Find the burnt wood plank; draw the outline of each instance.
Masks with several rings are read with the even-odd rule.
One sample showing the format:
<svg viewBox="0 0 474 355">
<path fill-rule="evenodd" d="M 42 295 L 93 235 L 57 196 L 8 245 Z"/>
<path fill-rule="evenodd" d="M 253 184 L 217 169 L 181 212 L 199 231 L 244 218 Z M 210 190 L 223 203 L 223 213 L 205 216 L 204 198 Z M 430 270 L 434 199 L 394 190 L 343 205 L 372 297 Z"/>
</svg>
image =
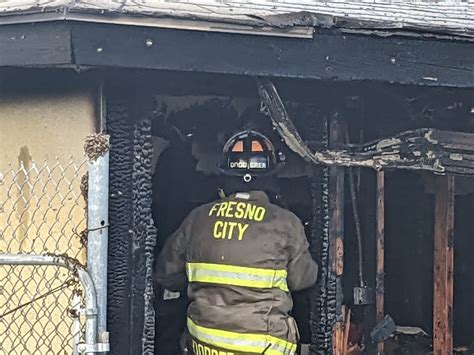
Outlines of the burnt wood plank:
<svg viewBox="0 0 474 355">
<path fill-rule="evenodd" d="M 63 22 L 51 23 L 24 24 L 0 26 L 0 66 L 51 66 L 72 63 L 72 54 L 69 25 Z"/>
<path fill-rule="evenodd" d="M 384 268 L 385 244 L 385 173 L 382 171 L 377 172 L 376 197 L 376 317 L 377 321 L 381 321 L 384 317 L 385 312 L 384 308 L 385 286 L 384 288 L 385 274 Z M 378 343 L 378 354 L 384 354 L 384 343 Z"/>
<path fill-rule="evenodd" d="M 76 64 L 115 67 L 141 68 L 233 74 L 319 79 L 346 80 L 376 80 L 401 83 L 441 86 L 474 87 L 474 71 L 473 42 L 444 41 L 433 39 L 405 38 L 395 36 L 386 38 L 352 34 L 343 34 L 335 30 L 318 30 L 313 39 L 282 38 L 258 36 L 125 26 L 74 23 L 72 39 Z"/>
<path fill-rule="evenodd" d="M 343 290 L 342 279 L 344 272 L 344 168 L 333 166 L 329 168 L 329 207 L 330 211 L 329 230 L 329 250 L 331 270 L 330 271 L 334 276 L 336 280 L 336 296 L 335 322 L 333 326 L 333 354 L 338 355 L 343 355 L 345 346 L 343 343 L 344 339 L 344 331 L 345 315 L 343 311 Z M 338 145 L 344 141 L 344 124 L 341 120 L 337 112 L 330 117 L 329 126 L 329 140 L 330 146 Z"/>
<path fill-rule="evenodd" d="M 443 174 L 453 174 L 468 175 L 473 173 L 474 161 L 469 153 L 473 149 L 452 151 L 444 147 L 442 142 L 433 139 L 432 135 L 437 131 L 433 129 L 422 129 L 403 132 L 389 138 L 385 138 L 359 145 L 347 145 L 341 149 L 340 144 L 332 145 L 329 150 L 312 152 L 300 135 L 290 118 L 283 102 L 272 80 L 259 78 L 257 84 L 262 102 L 267 109 L 273 125 L 290 149 L 305 159 L 318 165 L 341 166 L 356 166 L 372 168 L 377 170 L 390 168 L 431 171 Z M 455 140 L 455 132 L 452 132 L 451 140 Z M 466 133 L 462 133 L 462 140 L 466 140 Z M 472 134 L 471 142 L 474 142 L 474 135 Z M 442 131 L 437 135 L 442 136 Z"/>
<path fill-rule="evenodd" d="M 111 339 L 111 354 L 120 355 L 128 355 L 133 353 L 129 350 L 132 334 L 137 333 L 141 329 L 132 329 L 131 324 L 132 311 L 131 294 L 133 276 L 132 271 L 133 264 L 131 256 L 133 247 L 133 178 L 132 174 L 133 168 L 133 123 L 126 100 L 108 91 L 107 124 L 107 132 L 111 137 L 110 165 L 109 180 L 110 187 L 109 210 L 110 235 L 108 248 L 109 252 L 108 259 L 108 293 L 107 306 L 108 322 L 107 326 Z"/>
<path fill-rule="evenodd" d="M 434 299 L 433 322 L 433 347 L 435 355 L 453 354 L 453 297 L 454 281 L 453 277 L 454 271 L 454 213 L 455 185 L 454 177 L 450 176 L 441 176 L 436 178 L 435 205 L 434 260 Z"/>
</svg>

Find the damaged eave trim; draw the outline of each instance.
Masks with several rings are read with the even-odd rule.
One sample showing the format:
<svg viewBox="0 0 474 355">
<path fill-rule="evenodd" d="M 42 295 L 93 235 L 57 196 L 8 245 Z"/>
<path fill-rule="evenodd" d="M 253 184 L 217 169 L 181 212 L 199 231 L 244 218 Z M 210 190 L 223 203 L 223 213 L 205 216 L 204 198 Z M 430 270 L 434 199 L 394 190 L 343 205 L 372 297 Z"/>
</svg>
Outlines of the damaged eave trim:
<svg viewBox="0 0 474 355">
<path fill-rule="evenodd" d="M 309 39 L 313 38 L 314 28 L 309 26 L 296 26 L 284 28 L 279 28 L 268 26 L 255 26 L 233 23 L 218 22 L 202 20 L 190 20 L 174 18 L 167 18 L 131 16 L 123 15 L 118 16 L 98 15 L 87 13 L 72 12 L 55 10 L 54 12 L 34 13 L 4 16 L 0 18 L 0 25 L 6 25 L 28 23 L 34 23 L 58 21 L 72 21 L 90 23 L 112 24 L 126 26 L 134 26 L 169 29 L 187 30 L 207 32 L 228 33 L 276 37 L 303 38 Z"/>
<path fill-rule="evenodd" d="M 448 31 L 432 32 L 425 30 L 405 28 L 383 28 L 379 29 L 367 28 L 341 28 L 343 27 L 337 29 L 343 34 L 356 35 L 364 35 L 382 37 L 391 37 L 395 36 L 399 37 L 416 38 L 432 38 L 438 40 L 443 40 L 463 42 L 474 42 L 474 32 L 464 32 Z"/>
<path fill-rule="evenodd" d="M 101 10 L 70 9 L 69 7 L 51 7 L 39 9 L 35 8 L 21 12 L 0 13 L 0 25 L 6 25 L 28 23 L 35 23 L 55 21 L 70 21 L 148 27 L 224 33 L 229 33 L 253 35 L 276 37 L 301 38 L 313 38 L 315 31 L 319 28 L 332 28 L 338 30 L 342 33 L 354 34 L 373 35 L 381 37 L 397 36 L 408 37 L 421 37 L 465 41 L 474 41 L 474 36 L 472 30 L 465 28 L 455 28 L 449 27 L 413 25 L 409 26 L 385 21 L 374 21 L 340 18 L 336 16 L 330 16 L 318 14 L 311 14 L 325 18 L 327 22 L 301 24 L 275 24 L 269 18 L 249 16 L 249 19 L 238 18 L 195 16 L 191 14 L 172 15 L 164 13 L 148 14 L 131 14 Z M 332 20 L 327 23 L 329 16 Z"/>
<path fill-rule="evenodd" d="M 66 18 L 67 20 L 84 22 L 103 23 L 120 25 L 149 27 L 184 30 L 225 33 L 254 35 L 278 37 L 309 38 L 313 38 L 314 28 L 307 26 L 295 26 L 282 29 L 268 26 L 255 26 L 198 20 L 187 20 L 172 18 L 154 18 L 144 17 L 122 16 L 116 17 L 96 16 L 88 14 L 73 13 L 69 13 Z"/>
</svg>

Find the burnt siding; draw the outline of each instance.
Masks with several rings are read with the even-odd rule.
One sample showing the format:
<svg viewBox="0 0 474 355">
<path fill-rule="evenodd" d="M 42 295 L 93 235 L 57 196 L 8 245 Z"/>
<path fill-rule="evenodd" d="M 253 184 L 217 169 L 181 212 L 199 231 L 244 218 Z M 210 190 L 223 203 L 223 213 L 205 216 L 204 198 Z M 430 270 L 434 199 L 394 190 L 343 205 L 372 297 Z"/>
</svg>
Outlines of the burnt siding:
<svg viewBox="0 0 474 355">
<path fill-rule="evenodd" d="M 144 110 L 136 110 L 137 102 L 135 95 L 117 95 L 113 92 L 108 98 L 107 130 L 111 137 L 110 168 L 110 204 L 109 208 L 110 222 L 109 257 L 108 280 L 108 327 L 111 340 L 111 353 L 118 355 L 133 354 L 154 354 L 154 320 L 152 275 L 154 258 L 153 251 L 156 241 L 156 233 L 151 214 L 151 161 L 153 149 L 151 139 L 151 116 Z"/>
<path fill-rule="evenodd" d="M 134 161 L 132 174 L 133 182 L 133 219 L 134 225 L 132 258 L 133 262 L 132 283 L 132 328 L 142 329 L 142 331 L 133 331 L 132 348 L 134 354 L 154 354 L 155 320 L 155 314 L 153 306 L 153 283 L 152 279 L 154 255 L 154 248 L 156 244 L 156 231 L 153 223 L 151 206 L 152 202 L 152 161 L 153 149 L 151 133 L 151 115 L 139 110 L 134 127 L 133 153 Z"/>
<path fill-rule="evenodd" d="M 312 216 L 310 236 L 310 251 L 314 259 L 318 262 L 319 268 L 318 281 L 313 289 L 310 302 L 311 306 L 310 322 L 311 336 L 311 340 L 310 349 L 313 354 L 332 354 L 332 328 L 334 323 L 336 310 L 336 294 L 335 275 L 331 272 L 330 261 L 329 218 L 329 168 L 325 167 L 315 167 L 313 171 L 313 175 L 311 182 Z M 307 138 L 316 142 L 319 148 L 323 146 L 328 146 L 328 128 L 326 118 L 318 111 L 317 120 L 308 120 L 307 126 L 309 134 Z"/>
<path fill-rule="evenodd" d="M 131 272 L 132 266 L 130 261 L 132 246 L 133 211 L 131 202 L 133 198 L 132 177 L 133 158 L 132 153 L 132 125 L 126 102 L 119 98 L 111 96 L 108 101 L 107 124 L 107 130 L 111 137 L 110 142 L 111 146 L 110 155 L 110 177 L 109 221 L 110 225 L 108 263 L 108 329 L 110 333 L 112 354 L 121 355 L 129 354 L 131 324 L 130 320 L 131 314 L 131 297 L 130 293 L 131 283 Z"/>
</svg>

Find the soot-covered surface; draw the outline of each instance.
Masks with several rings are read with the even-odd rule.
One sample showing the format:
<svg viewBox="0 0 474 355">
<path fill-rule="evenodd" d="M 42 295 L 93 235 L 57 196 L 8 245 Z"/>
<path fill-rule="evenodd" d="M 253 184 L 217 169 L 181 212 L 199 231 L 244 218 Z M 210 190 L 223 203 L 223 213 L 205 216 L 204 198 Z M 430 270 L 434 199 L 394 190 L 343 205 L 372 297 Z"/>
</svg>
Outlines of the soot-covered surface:
<svg viewBox="0 0 474 355">
<path fill-rule="evenodd" d="M 108 264 L 108 297 L 107 301 L 108 309 L 108 329 L 111 335 L 111 353 L 120 355 L 130 354 L 130 340 L 131 326 L 130 322 L 131 306 L 129 297 L 131 285 L 131 240 L 130 231 L 132 227 L 132 203 L 133 199 L 132 180 L 132 169 L 133 163 L 132 154 L 131 121 L 127 108 L 127 102 L 119 98 L 109 99 L 108 108 L 108 119 L 107 130 L 110 135 L 110 175 L 109 224 L 110 222 Z"/>
<path fill-rule="evenodd" d="M 138 230 L 135 226 L 142 221 L 146 224 L 149 214 L 150 194 L 153 189 L 153 213 L 158 232 L 158 250 L 167 236 L 174 230 L 193 207 L 216 198 L 215 152 L 230 133 L 245 126 L 249 122 L 269 135 L 288 156 L 288 166 L 279 178 L 284 204 L 305 222 L 312 253 L 321 265 L 318 284 L 314 289 L 294 295 L 295 303 L 294 313 L 298 321 L 303 342 L 311 342 L 313 352 L 323 354 L 331 353 L 335 303 L 335 280 L 329 269 L 329 218 L 329 176 L 326 168 L 310 168 L 285 147 L 271 128 L 268 119 L 259 113 L 259 101 L 255 93 L 242 89 L 237 97 L 230 95 L 232 89 L 225 85 L 212 86 L 213 80 L 210 75 L 203 87 L 193 86 L 197 93 L 224 90 L 225 96 L 159 96 L 156 105 L 140 117 L 153 113 L 153 129 L 147 123 L 135 124 L 129 112 L 132 100 L 118 100 L 109 102 L 109 130 L 112 135 L 111 166 L 111 254 L 109 312 L 112 335 L 117 354 L 129 353 L 130 343 L 139 341 L 149 352 L 153 348 L 149 340 L 152 335 L 150 319 L 151 310 L 140 297 L 139 292 L 149 296 L 149 269 L 154 233 L 151 226 Z M 336 111 L 347 121 L 351 141 L 367 140 L 396 133 L 403 130 L 427 127 L 465 131 L 472 131 L 474 119 L 471 113 L 472 95 L 464 90 L 432 89 L 368 83 L 352 83 L 346 87 L 335 84 L 283 80 L 276 83 L 283 96 L 292 98 L 286 104 L 291 117 L 303 137 L 314 149 L 325 147 L 328 141 L 326 123 L 328 116 Z M 432 306 L 432 267 L 433 197 L 428 178 L 420 174 L 388 171 L 386 190 L 386 309 L 400 325 L 418 325 L 430 333 Z M 470 237 L 474 202 L 472 184 L 468 182 L 461 187 L 456 202 L 455 257 L 455 342 L 466 344 L 472 342 L 472 296 L 474 289 L 474 268 L 468 263 L 474 247 Z M 374 211 L 375 180 L 373 171 L 361 170 L 357 197 L 364 241 L 364 265 L 369 285 L 374 285 Z M 351 206 L 346 185 L 345 204 L 345 253 L 344 302 L 350 305 L 352 288 L 357 282 L 357 253 Z M 151 135 L 162 137 L 170 142 L 159 158 L 151 186 Z M 129 336 L 137 331 L 129 329 L 131 318 L 146 325 L 140 329 L 139 340 Z M 354 312 L 357 323 L 370 312 Z M 180 89 L 170 88 L 172 92 L 188 87 L 180 81 Z M 150 98 L 154 97 L 151 91 L 145 94 Z M 158 306 L 157 312 L 168 312 Z"/>
<path fill-rule="evenodd" d="M 280 141 L 280 139 L 271 128 L 269 119 L 260 113 L 258 99 L 237 100 L 227 97 L 198 98 L 184 97 L 177 103 L 175 98 L 163 97 L 158 99 L 158 112 L 155 118 L 155 133 L 170 141 L 167 148 L 160 154 L 154 180 L 154 214 L 158 229 L 158 249 L 162 246 L 163 242 L 192 208 L 217 198 L 217 183 L 214 168 L 216 162 L 214 157 L 224 139 L 240 128 L 252 126 L 272 137 L 277 147 L 285 152 L 289 159 L 288 168 L 283 171 L 279 182 L 282 198 L 282 204 L 297 214 L 306 225 L 307 234 L 315 260 L 323 256 L 326 266 L 328 261 L 327 198 L 327 173 L 325 168 L 314 169 L 314 174 L 299 158 L 294 156 Z M 331 318 L 328 314 L 327 290 L 328 276 L 322 271 L 324 276 L 314 289 L 293 294 L 295 306 L 293 311 L 299 325 L 302 342 L 317 344 L 320 353 L 328 353 L 331 343 Z M 325 117 L 311 104 L 302 105 L 294 102 L 289 105 L 290 112 L 296 116 L 307 119 L 310 123 L 311 129 L 307 131 L 307 138 L 324 146 L 327 140 Z M 183 311 L 177 301 L 172 305 L 176 312 Z M 161 316 L 167 312 L 161 311 Z"/>
<path fill-rule="evenodd" d="M 151 115 L 144 105 L 128 96 L 112 92 L 109 96 L 107 132 L 111 135 L 110 168 L 110 195 L 109 218 L 110 222 L 108 286 L 108 329 L 111 335 L 111 353 L 116 354 L 154 354 L 154 326 L 153 289 L 152 279 L 153 253 L 156 242 L 156 231 L 151 218 L 151 199 L 152 193 L 151 178 L 153 146 L 151 140 Z"/>
<path fill-rule="evenodd" d="M 385 246 L 386 278 L 385 285 L 386 313 L 391 314 L 398 325 L 417 326 L 432 334 L 434 203 L 433 174 L 411 173 L 400 171 L 388 171 L 386 175 L 385 222 Z M 473 117 L 472 110 L 474 103 L 472 92 L 452 89 L 430 89 L 418 87 L 392 86 L 378 86 L 372 83 L 351 98 L 349 108 L 346 113 L 352 143 L 358 141 L 361 135 L 367 140 L 406 130 L 427 127 L 456 131 L 473 132 Z M 473 193 L 474 179 L 457 178 L 455 217 L 455 257 L 454 336 L 456 344 L 469 344 L 473 342 L 474 326 L 472 322 L 473 310 L 473 271 L 468 257 L 474 250 L 474 244 L 468 236 L 472 230 L 471 221 L 466 217 L 473 214 L 474 197 Z M 370 286 L 374 287 L 375 243 L 374 237 L 375 217 L 375 177 L 372 171 L 362 170 L 358 202 L 360 210 L 364 243 L 364 265 Z M 357 283 L 357 255 L 355 234 L 349 196 L 346 185 L 345 286 L 345 300 L 350 303 L 351 288 Z"/>
</svg>

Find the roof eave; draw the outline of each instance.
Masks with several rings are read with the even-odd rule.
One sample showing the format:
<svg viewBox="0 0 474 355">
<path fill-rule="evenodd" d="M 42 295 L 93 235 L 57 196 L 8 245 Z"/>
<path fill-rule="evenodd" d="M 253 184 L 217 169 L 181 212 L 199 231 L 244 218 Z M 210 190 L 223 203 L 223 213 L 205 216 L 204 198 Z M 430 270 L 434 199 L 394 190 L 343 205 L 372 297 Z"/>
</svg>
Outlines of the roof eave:
<svg viewBox="0 0 474 355">
<path fill-rule="evenodd" d="M 306 38 L 313 38 L 314 28 L 310 26 L 296 26 L 281 28 L 266 25 L 262 22 L 250 21 L 225 21 L 221 22 L 210 19 L 186 18 L 175 16 L 157 16 L 153 17 L 145 16 L 121 14 L 109 14 L 80 11 L 72 11 L 62 8 L 56 8 L 46 11 L 38 12 L 32 11 L 27 13 L 15 14 L 11 14 L 0 16 L 0 25 L 4 25 L 47 22 L 58 21 L 72 21 L 96 23 L 120 25 L 176 29 L 211 32 L 230 33 L 283 37 Z"/>
<path fill-rule="evenodd" d="M 0 25 L 56 21 L 71 21 L 162 28 L 228 33 L 284 37 L 312 38 L 315 28 L 335 28 L 343 31 L 356 32 L 385 36 L 390 35 L 422 36 L 435 37 L 454 39 L 474 39 L 474 29 L 461 28 L 425 26 L 412 24 L 403 24 L 386 21 L 370 21 L 312 13 L 292 13 L 280 15 L 264 16 L 254 16 L 220 17 L 199 15 L 179 12 L 175 13 L 154 12 L 145 14 L 110 11 L 98 9 L 74 8 L 70 6 L 56 6 L 52 7 L 33 8 L 26 10 L 0 13 Z M 298 16 L 305 18 L 302 22 Z"/>
</svg>

